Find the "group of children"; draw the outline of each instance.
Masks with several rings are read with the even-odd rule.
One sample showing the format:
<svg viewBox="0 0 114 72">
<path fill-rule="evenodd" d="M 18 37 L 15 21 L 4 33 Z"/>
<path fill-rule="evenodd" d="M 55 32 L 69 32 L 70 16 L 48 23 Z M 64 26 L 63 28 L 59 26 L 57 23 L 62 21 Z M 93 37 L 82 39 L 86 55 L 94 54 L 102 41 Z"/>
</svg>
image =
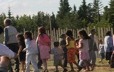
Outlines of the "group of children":
<svg viewBox="0 0 114 72">
<path fill-rule="evenodd" d="M 24 66 L 26 62 L 26 72 L 30 72 L 30 62 L 33 66 L 34 70 L 34 72 L 39 72 L 37 65 L 37 59 L 36 58 L 38 54 L 37 43 L 35 41 L 34 39 L 33 41 L 32 34 L 33 33 L 26 31 L 23 36 L 23 34 L 18 34 L 17 37 L 19 48 L 17 56 L 18 54 L 20 59 L 21 65 L 22 69 L 21 67 L 22 72 L 25 72 Z"/>
<path fill-rule="evenodd" d="M 59 72 L 58 66 L 60 66 L 64 69 L 63 72 L 67 72 L 67 63 L 69 63 L 71 68 L 71 72 L 74 71 L 73 63 L 74 64 L 76 65 L 78 70 L 76 71 L 80 72 L 83 68 L 86 71 L 92 70 L 92 67 L 90 63 L 89 48 L 90 48 L 89 45 L 89 40 L 91 39 L 88 35 L 85 30 L 80 30 L 78 33 L 79 38 L 75 40 L 75 37 L 74 39 L 73 34 L 71 30 L 69 30 L 65 33 L 67 34 L 63 34 L 60 36 L 60 40 L 53 43 L 54 47 L 55 48 L 48 49 L 50 50 L 49 53 L 55 55 L 53 56 L 54 60 L 54 64 L 56 71 L 57 72 Z M 40 71 L 37 66 L 37 62 L 36 58 L 38 55 L 39 50 L 37 45 L 38 45 L 32 37 L 32 33 L 27 31 L 26 33 L 25 31 L 24 35 L 22 34 L 18 34 L 17 36 L 19 47 L 18 54 L 16 55 L 19 55 L 22 69 L 23 72 L 25 71 L 24 68 L 24 63 L 26 63 L 26 72 L 30 72 L 30 63 L 32 64 L 35 72 L 40 72 Z M 101 57 L 101 61 L 100 61 L 101 63 L 104 58 L 104 46 L 102 40 L 100 40 L 99 43 L 99 53 Z M 77 56 L 77 61 L 75 57 L 75 56 Z M 48 70 L 47 70 L 43 72 L 48 72 Z M 62 63 L 62 61 L 63 59 L 64 60 L 63 62 L 65 63 Z M 46 60 L 47 62 L 47 59 Z"/>
<path fill-rule="evenodd" d="M 73 34 L 71 30 L 69 30 L 65 33 L 67 34 L 62 34 L 60 38 L 61 38 L 61 40 L 53 43 L 54 45 L 54 49 L 53 47 L 50 51 L 50 53 L 54 55 L 54 65 L 56 69 L 56 72 L 58 72 L 59 71 L 58 66 L 60 66 L 64 69 L 63 72 L 66 72 L 67 70 L 67 63 L 69 63 L 71 68 L 71 71 L 74 71 L 73 63 L 74 64 L 77 66 L 78 72 L 83 68 L 86 70 L 84 71 L 91 70 L 88 68 L 92 67 L 89 65 L 91 65 L 89 61 L 89 40 L 90 38 L 87 34 L 85 30 L 82 30 L 78 32 L 79 35 L 79 39 L 75 40 L 73 36 Z M 20 48 L 19 49 L 18 54 L 20 57 L 20 59 L 22 70 L 24 72 L 24 60 L 26 64 L 26 72 L 30 72 L 30 63 L 32 64 L 35 72 L 39 72 L 39 70 L 37 66 L 37 62 L 36 58 L 38 55 L 38 51 L 39 53 L 36 42 L 35 43 L 32 37 L 32 33 L 27 31 L 27 32 L 24 33 L 24 37 L 22 34 L 18 34 L 17 36 L 18 42 Z M 62 60 L 64 60 L 64 64 L 62 64 Z M 77 62 L 75 57 L 75 56 L 77 56 Z M 25 55 L 25 50 L 26 52 L 26 56 Z M 49 71 L 45 71 L 43 72 L 47 72 Z M 25 60 L 25 56 L 26 58 Z"/>
<path fill-rule="evenodd" d="M 91 63 L 90 65 L 89 58 L 90 58 L 89 55 L 89 41 L 90 37 L 88 35 L 85 30 L 80 30 L 78 33 L 79 37 L 80 38 L 75 40 L 73 36 L 73 34 L 71 30 L 69 30 L 65 33 L 67 34 L 62 34 L 60 38 L 63 38 L 58 42 L 54 42 L 54 47 L 51 52 L 52 52 L 53 55 L 54 53 L 54 64 L 56 68 L 56 72 L 58 72 L 58 66 L 60 66 L 66 70 L 62 71 L 65 72 L 67 71 L 66 66 L 67 68 L 67 63 L 69 63 L 71 68 L 71 72 L 74 72 L 74 69 L 73 64 L 74 64 L 76 65 L 78 70 L 77 71 L 79 72 L 83 69 L 86 71 L 90 70 L 90 67 L 92 71 Z M 64 64 L 62 66 L 62 60 L 64 60 Z M 77 56 L 77 62 L 75 57 L 75 56 Z"/>
<path fill-rule="evenodd" d="M 36 59 L 38 56 L 38 61 L 44 65 L 44 72 L 48 72 L 47 66 L 47 61 L 50 57 L 50 54 L 53 54 L 54 61 L 54 65 L 56 69 L 56 72 L 58 72 L 59 71 L 58 66 L 60 66 L 64 69 L 63 72 L 67 72 L 67 63 L 69 63 L 71 68 L 71 72 L 75 71 L 74 70 L 73 64 L 75 64 L 77 66 L 78 72 L 83 69 L 86 71 L 93 70 L 95 65 L 96 59 L 95 51 L 97 51 L 97 47 L 96 43 L 94 39 L 95 29 L 91 30 L 91 35 L 88 36 L 88 35 L 85 30 L 80 30 L 78 33 L 79 38 L 75 40 L 75 39 L 71 30 L 67 30 L 67 32 L 66 33 L 61 35 L 60 38 L 60 40 L 53 43 L 54 47 L 55 48 L 51 48 L 51 39 L 46 33 L 46 31 L 44 27 L 40 27 L 38 31 L 38 35 L 36 40 L 35 41 L 32 37 L 32 33 L 28 31 L 24 32 L 24 34 L 17 34 L 17 33 L 16 29 L 12 26 L 11 25 L 11 20 L 7 19 L 6 19 L 4 23 L 6 27 L 5 27 L 4 31 L 5 41 L 4 45 L 5 43 L 9 48 L 17 54 L 16 59 L 19 59 L 17 58 L 18 56 L 20 61 L 21 67 L 21 71 L 24 72 L 30 72 L 30 64 L 32 64 L 34 69 L 34 72 L 40 72 L 39 67 L 42 68 L 38 65 L 37 67 L 37 59 Z M 114 51 L 112 54 L 113 48 L 112 49 L 113 44 L 112 43 L 114 43 L 112 39 L 111 33 L 110 31 L 106 33 L 106 35 L 104 39 L 104 45 L 102 40 L 99 40 L 99 53 L 101 57 L 101 63 L 105 56 L 104 47 L 107 48 L 106 57 L 106 59 L 110 60 L 110 55 L 112 59 L 113 58 Z M 108 62 L 113 65 L 114 65 L 112 62 L 113 62 L 113 60 Z M 7 43 L 10 37 L 10 43 L 7 44 Z M 15 72 L 19 72 L 19 67 L 17 67 L 17 68 L 18 71 Z M 15 29 L 15 33 L 13 35 L 12 32 L 13 30 L 13 33 Z M 24 69 L 25 65 L 26 63 L 26 70 Z M 18 47 L 17 46 L 17 41 L 18 39 Z M 62 63 L 62 60 L 64 60 L 64 63 Z M 9 31 L 7 29 L 11 30 L 11 32 Z M 16 34 L 16 38 L 14 38 L 15 36 Z M 13 41 L 14 39 L 14 43 L 12 43 Z M 77 55 L 77 59 L 76 61 L 76 57 Z M 109 43 L 111 44 L 107 45 Z M 11 36 L 10 34 L 11 33 Z M 17 37 L 17 40 L 16 39 Z M 110 39 L 110 42 L 109 41 Z M 109 46 L 109 49 L 108 47 Z M 18 48 L 19 47 L 19 50 Z"/>
</svg>

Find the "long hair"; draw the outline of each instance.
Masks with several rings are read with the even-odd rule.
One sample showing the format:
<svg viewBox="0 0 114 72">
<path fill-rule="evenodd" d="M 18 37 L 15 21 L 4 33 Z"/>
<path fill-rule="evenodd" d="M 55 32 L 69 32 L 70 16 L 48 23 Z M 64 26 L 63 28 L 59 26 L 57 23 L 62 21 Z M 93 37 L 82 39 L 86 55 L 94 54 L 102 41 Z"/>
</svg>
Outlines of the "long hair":
<svg viewBox="0 0 114 72">
<path fill-rule="evenodd" d="M 105 36 L 111 36 L 111 31 L 107 31 Z"/>
<path fill-rule="evenodd" d="M 75 39 L 73 37 L 73 34 L 71 30 L 68 30 L 66 33 L 66 35 L 70 37 L 71 39 Z"/>
<path fill-rule="evenodd" d="M 26 31 L 25 34 L 27 37 L 28 38 L 31 40 L 34 39 L 32 37 L 32 33 L 28 31 Z"/>
<path fill-rule="evenodd" d="M 24 41 L 24 37 L 22 33 L 19 33 L 17 36 L 17 37 L 19 41 L 19 42 L 23 42 Z"/>
<path fill-rule="evenodd" d="M 43 26 L 39 28 L 40 35 L 45 34 L 46 34 L 46 31 L 44 27 Z"/>
<path fill-rule="evenodd" d="M 86 32 L 85 30 L 81 30 L 80 29 L 79 34 L 83 36 L 83 39 L 90 39 L 90 38 Z"/>
</svg>

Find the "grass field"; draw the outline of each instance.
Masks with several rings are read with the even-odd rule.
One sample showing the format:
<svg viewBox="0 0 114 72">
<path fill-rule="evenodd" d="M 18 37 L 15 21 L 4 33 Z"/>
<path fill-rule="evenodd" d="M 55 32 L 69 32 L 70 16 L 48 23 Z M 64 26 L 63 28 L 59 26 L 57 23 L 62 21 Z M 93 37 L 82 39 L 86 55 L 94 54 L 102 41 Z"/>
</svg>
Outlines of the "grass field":
<svg viewBox="0 0 114 72">
<path fill-rule="evenodd" d="M 110 68 L 107 61 L 105 60 L 104 59 L 103 63 L 99 63 L 99 59 L 98 57 L 95 69 L 92 71 L 88 71 L 91 72 L 114 72 L 114 68 Z M 48 62 L 48 68 L 49 72 L 54 72 L 55 71 L 55 67 L 53 66 L 53 62 L 54 61 L 50 60 Z M 62 72 L 63 70 L 60 66 L 59 68 L 59 72 Z M 69 72 L 70 71 L 70 67 L 68 63 L 68 69 L 67 67 L 68 71 Z M 76 72 L 77 69 L 75 65 L 74 64 L 75 72 Z M 83 70 L 80 72 L 85 72 Z M 30 71 L 33 72 L 33 70 Z M 40 71 L 43 72 L 43 70 Z"/>
</svg>

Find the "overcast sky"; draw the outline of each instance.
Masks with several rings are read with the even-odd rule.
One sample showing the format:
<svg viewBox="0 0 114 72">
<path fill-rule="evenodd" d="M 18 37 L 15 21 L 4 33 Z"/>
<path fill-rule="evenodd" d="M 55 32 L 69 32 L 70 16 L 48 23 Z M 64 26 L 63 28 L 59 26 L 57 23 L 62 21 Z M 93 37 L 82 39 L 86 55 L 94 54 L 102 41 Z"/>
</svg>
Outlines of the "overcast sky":
<svg viewBox="0 0 114 72">
<path fill-rule="evenodd" d="M 4 12 L 5 13 L 7 14 L 9 5 L 11 7 L 11 11 L 13 15 L 13 16 L 26 14 L 28 15 L 31 14 L 29 15 L 37 14 L 38 11 L 43 11 L 43 12 L 51 14 L 53 12 L 56 14 L 58 10 L 59 6 L 60 0 L 0 0 L 0 14 Z M 76 4 L 77 9 L 78 9 L 80 5 L 81 5 L 83 0 L 69 0 L 69 3 L 72 8 L 74 4 L 75 6 Z M 102 2 L 103 6 L 109 5 L 109 1 L 111 0 L 99 0 Z M 94 2 L 92 1 L 94 0 L 86 0 L 87 4 L 90 3 Z"/>
</svg>

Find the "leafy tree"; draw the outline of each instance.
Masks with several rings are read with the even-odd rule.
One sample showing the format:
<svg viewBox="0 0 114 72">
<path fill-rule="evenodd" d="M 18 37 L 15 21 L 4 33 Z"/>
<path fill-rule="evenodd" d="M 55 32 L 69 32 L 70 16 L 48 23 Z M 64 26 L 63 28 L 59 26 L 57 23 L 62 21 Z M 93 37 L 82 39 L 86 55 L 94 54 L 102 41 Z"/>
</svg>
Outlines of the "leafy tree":
<svg viewBox="0 0 114 72">
<path fill-rule="evenodd" d="M 109 13 L 109 21 L 113 27 L 114 28 L 114 0 L 110 0 L 110 4 Z M 114 31 L 114 29 L 112 30 Z"/>
</svg>

